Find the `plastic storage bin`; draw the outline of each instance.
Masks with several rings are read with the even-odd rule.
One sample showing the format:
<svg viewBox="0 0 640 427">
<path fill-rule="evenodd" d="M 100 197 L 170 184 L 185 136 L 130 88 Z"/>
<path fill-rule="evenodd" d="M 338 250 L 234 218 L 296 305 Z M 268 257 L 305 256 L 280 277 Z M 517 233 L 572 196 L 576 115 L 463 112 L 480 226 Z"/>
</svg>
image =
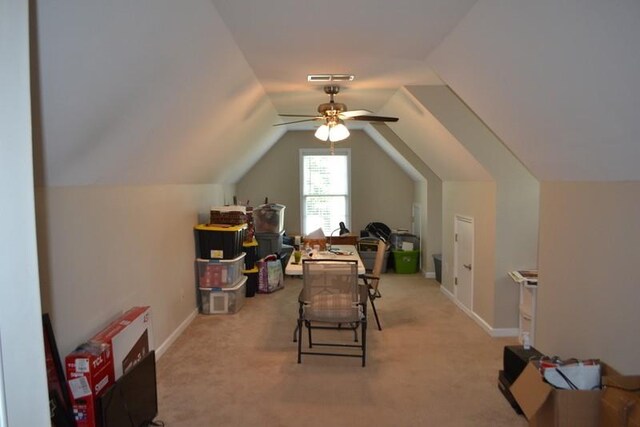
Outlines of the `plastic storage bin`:
<svg viewBox="0 0 640 427">
<path fill-rule="evenodd" d="M 258 254 L 258 259 L 261 259 L 270 254 L 279 254 L 282 249 L 284 231 L 276 233 L 256 233 L 255 237 L 258 244 L 257 252 Z"/>
<path fill-rule="evenodd" d="M 284 231 L 284 215 L 285 207 L 284 205 L 269 203 L 271 204 L 264 204 L 259 206 L 253 210 L 253 218 L 255 233 L 279 233 Z"/>
<path fill-rule="evenodd" d="M 391 233 L 389 240 L 393 249 L 398 250 L 420 250 L 420 245 L 419 238 L 415 235 L 404 232 Z M 407 248 L 403 248 L 403 243 L 410 244 L 411 247 Z"/>
<path fill-rule="evenodd" d="M 244 267 L 244 263 L 245 253 L 240 253 L 242 254 L 232 260 L 206 259 L 196 259 L 198 270 L 198 286 L 201 288 L 228 287 L 235 285 L 239 278 Z"/>
<path fill-rule="evenodd" d="M 377 253 L 378 248 L 378 244 L 380 239 L 372 237 L 368 237 L 362 238 L 358 241 L 358 252 L 361 259 L 367 271 L 373 270 Z M 384 256 L 383 264 L 382 268 L 381 273 L 387 273 L 387 267 L 389 254 L 389 250 L 386 250 Z"/>
<path fill-rule="evenodd" d="M 235 313 L 241 309 L 244 304 L 246 295 L 246 287 L 247 277 L 243 276 L 233 287 L 225 288 L 199 288 L 200 298 L 200 312 L 203 314 L 230 314 Z"/>
<path fill-rule="evenodd" d="M 392 251 L 394 258 L 395 268 L 395 272 L 399 274 L 412 274 L 418 272 L 418 263 L 420 251 L 399 251 L 396 250 Z"/>
<path fill-rule="evenodd" d="M 195 227 L 197 257 L 204 259 L 233 259 L 239 256 L 242 252 L 242 243 L 247 225 L 243 224 L 234 226 L 217 226 L 201 224 Z"/>
<path fill-rule="evenodd" d="M 367 251 L 362 252 L 358 252 L 360 257 L 366 270 L 369 272 L 373 270 L 377 253 L 378 252 Z M 381 273 L 387 273 L 387 268 L 389 253 L 388 249 L 384 254 L 383 264 L 382 266 Z"/>
<path fill-rule="evenodd" d="M 361 238 L 358 242 L 358 249 L 359 253 L 368 252 L 370 251 L 375 252 L 377 251 L 378 243 L 380 239 L 372 237 L 368 237 L 364 238 Z"/>
</svg>

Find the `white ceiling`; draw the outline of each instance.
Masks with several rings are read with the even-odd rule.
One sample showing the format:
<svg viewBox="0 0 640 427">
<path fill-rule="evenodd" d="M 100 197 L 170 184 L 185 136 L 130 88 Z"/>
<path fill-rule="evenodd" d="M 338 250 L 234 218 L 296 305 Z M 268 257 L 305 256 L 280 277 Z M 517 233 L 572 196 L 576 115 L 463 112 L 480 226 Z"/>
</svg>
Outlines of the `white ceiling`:
<svg viewBox="0 0 640 427">
<path fill-rule="evenodd" d="M 318 1 L 280 0 L 257 1 L 245 0 L 212 0 L 239 47 L 279 113 L 302 113 L 313 114 L 317 105 L 329 99 L 321 90 L 322 84 L 309 84 L 306 79 L 309 73 L 341 73 L 354 74 L 356 79 L 346 85 L 338 100 L 347 104 L 350 109 L 362 109 L 379 110 L 399 87 L 408 84 L 441 84 L 441 79 L 424 63 L 428 55 L 456 25 L 477 0 L 397 0 L 393 1 L 371 0 L 326 0 Z"/>
<path fill-rule="evenodd" d="M 279 121 L 278 113 L 313 114 L 318 104 L 327 100 L 319 85 L 306 83 L 308 73 L 351 73 L 357 76 L 336 98 L 352 109 L 367 109 L 412 122 L 410 128 L 396 128 L 396 134 L 405 133 L 413 150 L 445 179 L 484 179 L 486 172 L 435 119 L 401 91 L 404 86 L 447 84 L 540 180 L 639 180 L 640 136 L 640 54 L 640 2 L 633 0 L 600 1 L 596 0 L 514 0 L 506 3 L 496 0 L 324 0 L 318 3 L 295 0 L 182 0 L 92 1 L 58 0 L 54 2 L 36 1 L 38 58 L 33 64 L 40 81 L 34 120 L 41 125 L 46 185 L 234 183 L 286 130 L 271 125 Z"/>
</svg>

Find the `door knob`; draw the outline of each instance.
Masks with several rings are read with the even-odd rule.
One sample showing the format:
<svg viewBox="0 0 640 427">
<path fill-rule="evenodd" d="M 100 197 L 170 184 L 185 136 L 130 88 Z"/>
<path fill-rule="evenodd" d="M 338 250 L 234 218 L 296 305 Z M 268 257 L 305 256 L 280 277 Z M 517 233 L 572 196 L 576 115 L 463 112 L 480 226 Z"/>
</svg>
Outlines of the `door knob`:
<svg viewBox="0 0 640 427">
<path fill-rule="evenodd" d="M 463 264 L 463 267 L 469 270 L 471 270 L 472 269 L 471 264 Z"/>
</svg>

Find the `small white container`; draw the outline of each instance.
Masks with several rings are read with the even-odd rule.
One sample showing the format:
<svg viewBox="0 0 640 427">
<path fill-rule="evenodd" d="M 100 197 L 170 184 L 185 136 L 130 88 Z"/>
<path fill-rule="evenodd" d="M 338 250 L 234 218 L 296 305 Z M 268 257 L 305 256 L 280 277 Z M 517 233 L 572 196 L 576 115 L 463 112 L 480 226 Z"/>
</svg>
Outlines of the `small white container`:
<svg viewBox="0 0 640 427">
<path fill-rule="evenodd" d="M 234 286 L 223 288 L 199 288 L 201 304 L 201 314 L 230 314 L 238 312 L 244 304 L 246 295 L 246 288 L 247 276 L 243 276 Z"/>
</svg>

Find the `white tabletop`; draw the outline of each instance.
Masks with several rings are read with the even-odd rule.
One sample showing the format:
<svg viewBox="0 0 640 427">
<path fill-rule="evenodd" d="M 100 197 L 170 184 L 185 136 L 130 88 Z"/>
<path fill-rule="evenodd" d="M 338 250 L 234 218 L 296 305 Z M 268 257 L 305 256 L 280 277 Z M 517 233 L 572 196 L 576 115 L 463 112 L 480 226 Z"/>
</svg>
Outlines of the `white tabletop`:
<svg viewBox="0 0 640 427">
<path fill-rule="evenodd" d="M 331 249 L 344 253 L 349 253 L 347 254 L 338 254 L 331 252 L 321 252 L 318 254 L 313 256 L 312 259 L 322 259 L 351 260 L 358 261 L 358 274 L 360 275 L 365 274 L 366 270 L 355 246 L 349 245 L 333 245 Z M 303 275 L 302 262 L 296 264 L 294 261 L 294 257 L 292 253 L 284 273 L 290 275 Z M 303 260 L 309 258 L 303 253 Z"/>
</svg>

